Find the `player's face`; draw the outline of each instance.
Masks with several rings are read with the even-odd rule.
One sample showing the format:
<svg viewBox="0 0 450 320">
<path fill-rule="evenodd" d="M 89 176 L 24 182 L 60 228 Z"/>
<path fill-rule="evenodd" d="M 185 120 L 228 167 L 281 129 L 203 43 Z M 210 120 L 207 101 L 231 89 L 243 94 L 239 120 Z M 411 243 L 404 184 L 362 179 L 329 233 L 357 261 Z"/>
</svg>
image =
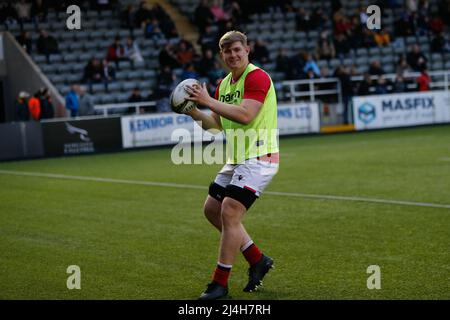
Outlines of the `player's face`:
<svg viewBox="0 0 450 320">
<path fill-rule="evenodd" d="M 221 50 L 221 56 L 226 65 L 232 70 L 235 69 L 239 69 L 248 64 L 248 60 L 249 48 L 248 46 L 244 46 L 239 40 L 226 47 Z"/>
</svg>

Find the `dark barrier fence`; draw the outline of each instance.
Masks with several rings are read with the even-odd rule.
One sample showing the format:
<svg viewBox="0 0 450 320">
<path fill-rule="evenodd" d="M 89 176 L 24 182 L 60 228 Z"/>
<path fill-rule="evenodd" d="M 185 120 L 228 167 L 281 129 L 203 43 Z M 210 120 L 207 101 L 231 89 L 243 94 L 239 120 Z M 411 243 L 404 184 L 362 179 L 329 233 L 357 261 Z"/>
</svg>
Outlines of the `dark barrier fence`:
<svg viewBox="0 0 450 320">
<path fill-rule="evenodd" d="M 0 124 L 0 160 L 7 160 L 25 158 L 32 158 L 45 156 L 44 155 L 41 122 L 16 122 L 14 123 L 10 123 Z"/>
<path fill-rule="evenodd" d="M 122 138 L 120 117 L 112 118 L 99 118 L 82 120 L 48 121 L 42 122 L 42 130 L 44 145 L 44 150 L 45 156 L 58 156 L 118 151 L 122 149 Z"/>
</svg>

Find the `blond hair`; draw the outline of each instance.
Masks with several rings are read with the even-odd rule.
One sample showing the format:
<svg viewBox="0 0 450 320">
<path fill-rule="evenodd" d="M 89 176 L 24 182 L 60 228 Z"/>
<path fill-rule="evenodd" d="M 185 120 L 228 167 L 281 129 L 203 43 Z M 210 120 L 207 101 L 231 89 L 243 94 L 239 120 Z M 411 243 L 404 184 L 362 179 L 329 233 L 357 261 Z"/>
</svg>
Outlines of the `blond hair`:
<svg viewBox="0 0 450 320">
<path fill-rule="evenodd" d="M 222 36 L 219 41 L 219 46 L 220 50 L 221 50 L 235 42 L 240 42 L 245 46 L 247 46 L 247 36 L 243 33 L 239 31 L 233 30 L 234 31 L 229 31 Z"/>
</svg>

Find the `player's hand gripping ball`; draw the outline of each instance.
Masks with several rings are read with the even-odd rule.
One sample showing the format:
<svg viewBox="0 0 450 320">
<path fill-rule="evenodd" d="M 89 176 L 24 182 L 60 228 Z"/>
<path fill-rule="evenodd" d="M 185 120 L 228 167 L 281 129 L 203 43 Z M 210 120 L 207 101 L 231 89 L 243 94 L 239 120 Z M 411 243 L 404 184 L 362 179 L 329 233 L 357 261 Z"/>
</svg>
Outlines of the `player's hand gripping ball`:
<svg viewBox="0 0 450 320">
<path fill-rule="evenodd" d="M 174 112 L 182 114 L 190 111 L 198 105 L 194 102 L 186 99 L 189 95 L 185 88 L 186 86 L 201 85 L 199 81 L 195 79 L 186 79 L 178 84 L 171 94 L 170 99 L 171 108 Z"/>
</svg>

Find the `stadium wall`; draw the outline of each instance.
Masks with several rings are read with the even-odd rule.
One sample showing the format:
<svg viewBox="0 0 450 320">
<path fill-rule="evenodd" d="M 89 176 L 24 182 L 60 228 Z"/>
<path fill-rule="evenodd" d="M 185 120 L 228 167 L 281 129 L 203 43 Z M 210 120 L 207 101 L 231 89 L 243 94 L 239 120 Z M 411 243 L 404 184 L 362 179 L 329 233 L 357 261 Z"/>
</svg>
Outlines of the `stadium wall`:
<svg viewBox="0 0 450 320">
<path fill-rule="evenodd" d="M 64 100 L 57 90 L 26 53 L 22 47 L 17 43 L 9 32 L 4 32 L 1 34 L 3 42 L 5 66 L 4 70 L 5 96 L 5 121 L 13 121 L 14 109 L 14 101 L 19 92 L 26 91 L 32 95 L 43 87 L 48 88 L 55 108 L 55 116 L 66 116 L 66 111 L 64 105 Z"/>
<path fill-rule="evenodd" d="M 161 114 L 147 114 L 127 116 L 96 116 L 76 118 L 64 118 L 45 120 L 38 122 L 28 122 L 0 124 L 0 137 L 8 137 L 8 139 L 0 139 L 0 160 L 9 160 L 25 158 L 47 157 L 116 152 L 141 148 L 176 145 L 180 142 L 212 142 L 212 135 L 205 132 L 188 116 L 174 113 L 163 113 Z M 357 97 L 353 99 L 356 130 L 377 129 L 445 123 L 450 123 L 450 98 L 447 91 L 434 91 L 430 92 Z M 320 121 L 318 103 L 296 103 L 285 105 L 280 104 L 278 110 L 278 124 L 280 136 L 337 132 L 339 130 L 324 131 Z M 222 134 L 217 134 L 213 140 L 223 140 Z M 173 134 L 177 128 L 185 131 L 180 134 Z M 180 137 L 190 137 L 189 141 L 180 141 Z"/>
</svg>

